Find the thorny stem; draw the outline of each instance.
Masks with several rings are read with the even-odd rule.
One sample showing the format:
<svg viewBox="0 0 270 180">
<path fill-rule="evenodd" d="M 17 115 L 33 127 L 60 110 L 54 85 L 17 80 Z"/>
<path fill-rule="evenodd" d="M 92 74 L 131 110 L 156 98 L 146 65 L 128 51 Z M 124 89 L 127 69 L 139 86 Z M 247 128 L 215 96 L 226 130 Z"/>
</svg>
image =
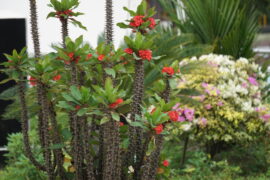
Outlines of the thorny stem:
<svg viewBox="0 0 270 180">
<path fill-rule="evenodd" d="M 62 18 L 60 18 L 61 25 L 62 31 L 62 42 L 63 48 L 66 48 L 65 42 L 65 38 L 68 37 L 68 19 Z"/>
<path fill-rule="evenodd" d="M 25 92 L 25 85 L 23 81 L 23 77 L 21 74 L 20 78 L 21 77 L 20 81 L 18 83 L 18 91 L 20 100 L 21 110 L 21 123 L 23 138 L 24 143 L 24 147 L 26 155 L 31 162 L 39 169 L 44 171 L 46 170 L 45 166 L 41 164 L 35 159 L 32 151 L 31 150 L 29 137 L 28 132 L 28 111 L 26 103 Z"/>
<path fill-rule="evenodd" d="M 45 93 L 44 88 L 40 82 L 37 83 L 38 99 L 38 103 L 41 107 L 41 109 L 39 113 L 39 124 L 38 122 L 39 128 L 39 133 L 42 147 L 43 145 L 44 147 L 44 156 L 46 167 L 46 171 L 48 174 L 50 180 L 54 179 L 53 170 L 51 159 L 51 153 L 49 149 L 50 141 L 50 137 L 48 133 L 48 121 L 46 117 L 44 117 L 48 115 L 48 111 L 46 109 L 46 104 L 44 104 L 46 96 L 44 93 Z M 34 46 L 35 58 L 40 58 L 41 54 L 40 49 L 39 35 L 38 31 L 37 18 L 37 13 L 36 0 L 29 0 L 30 4 L 31 22 L 31 29 L 33 42 Z"/>
<path fill-rule="evenodd" d="M 143 164 L 141 169 L 142 171 L 141 180 L 155 180 L 156 178 L 156 171 L 158 167 L 158 164 L 160 155 L 162 148 L 164 138 L 163 135 L 155 135 L 155 138 L 156 148 L 151 154 L 149 158 L 148 158 L 149 160 L 146 159 Z M 165 82 L 166 84 L 165 89 L 162 94 L 162 97 L 165 101 L 167 103 L 169 102 L 171 87 L 170 89 L 169 78 L 171 77 L 166 77 Z"/>
</svg>

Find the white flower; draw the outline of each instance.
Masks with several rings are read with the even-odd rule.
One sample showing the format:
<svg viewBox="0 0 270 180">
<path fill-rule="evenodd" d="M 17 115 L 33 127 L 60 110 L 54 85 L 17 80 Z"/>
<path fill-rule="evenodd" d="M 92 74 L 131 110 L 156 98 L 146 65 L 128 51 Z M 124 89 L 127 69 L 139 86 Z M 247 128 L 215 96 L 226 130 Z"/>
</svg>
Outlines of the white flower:
<svg viewBox="0 0 270 180">
<path fill-rule="evenodd" d="M 190 130 L 192 125 L 190 124 L 184 124 L 180 127 L 185 131 L 189 131 Z"/>
</svg>

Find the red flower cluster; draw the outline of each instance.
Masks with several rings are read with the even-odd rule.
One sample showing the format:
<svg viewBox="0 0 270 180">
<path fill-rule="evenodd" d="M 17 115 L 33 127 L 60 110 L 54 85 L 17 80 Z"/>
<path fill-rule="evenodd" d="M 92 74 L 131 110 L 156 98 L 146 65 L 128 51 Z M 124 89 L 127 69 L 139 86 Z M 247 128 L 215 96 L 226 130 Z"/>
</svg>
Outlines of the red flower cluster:
<svg viewBox="0 0 270 180">
<path fill-rule="evenodd" d="M 149 27 L 152 29 L 154 29 L 156 25 L 155 19 L 150 17 L 150 18 L 147 19 L 151 22 L 150 23 Z"/>
<path fill-rule="evenodd" d="M 178 119 L 178 115 L 179 116 L 177 112 L 175 111 L 169 111 L 168 114 L 170 118 L 170 120 L 174 121 L 175 123 Z"/>
<path fill-rule="evenodd" d="M 145 22 L 149 21 L 150 21 L 149 29 L 150 27 L 150 29 L 154 29 L 156 25 L 155 19 L 150 17 L 151 18 L 149 18 L 145 21 L 145 19 L 144 21 L 145 17 L 141 15 L 137 15 L 139 16 L 134 16 L 131 20 L 130 24 L 128 24 L 132 27 L 135 27 L 136 28 L 140 26 Z"/>
<path fill-rule="evenodd" d="M 118 107 L 118 105 L 124 102 L 123 99 L 120 98 L 118 99 L 113 103 L 109 104 L 109 108 L 114 109 Z"/>
<path fill-rule="evenodd" d="M 57 17 L 60 18 L 62 14 L 63 15 L 72 16 L 73 11 L 71 10 L 67 10 L 63 11 L 57 11 L 56 14 Z"/>
<path fill-rule="evenodd" d="M 173 73 L 175 73 L 173 68 L 171 67 L 165 67 L 162 69 L 162 73 L 167 73 L 167 75 L 171 76 L 175 74 Z"/>
<path fill-rule="evenodd" d="M 90 60 L 88 59 L 92 58 L 92 54 L 91 53 L 87 55 L 86 60 Z"/>
<path fill-rule="evenodd" d="M 30 85 L 35 86 L 37 83 L 37 79 L 31 76 L 29 79 Z"/>
<path fill-rule="evenodd" d="M 104 59 L 105 55 L 99 55 L 98 58 L 99 61 L 102 61 Z"/>
<path fill-rule="evenodd" d="M 124 124 L 123 122 L 119 122 L 119 126 L 121 127 L 125 125 Z"/>
<path fill-rule="evenodd" d="M 144 16 L 140 16 L 142 15 L 138 16 L 133 17 L 133 18 L 130 23 L 130 26 L 134 27 L 138 27 L 142 25 L 143 22 L 144 24 L 144 19 L 143 21 Z"/>
<path fill-rule="evenodd" d="M 169 165 L 169 161 L 168 160 L 164 160 L 163 162 L 163 166 L 168 167 Z"/>
<path fill-rule="evenodd" d="M 156 133 L 157 134 L 161 134 L 163 131 L 163 125 L 161 124 L 157 126 L 154 128 L 154 129 Z"/>
<path fill-rule="evenodd" d="M 131 48 L 127 48 L 123 51 L 128 54 L 133 54 L 133 50 Z"/>
<path fill-rule="evenodd" d="M 52 78 L 54 79 L 52 80 L 57 81 L 61 79 L 61 75 L 57 75 Z"/>
<path fill-rule="evenodd" d="M 66 61 L 65 60 L 65 64 L 71 64 L 69 63 L 73 61 L 77 64 L 79 62 L 80 58 L 80 56 L 74 57 L 74 53 L 72 52 L 66 54 L 69 56 L 70 60 Z M 61 60 L 61 59 L 60 58 L 60 60 Z"/>
<path fill-rule="evenodd" d="M 76 110 L 80 110 L 81 108 L 81 106 L 80 105 L 76 105 L 75 108 Z"/>
<path fill-rule="evenodd" d="M 150 61 L 152 58 L 152 51 L 150 50 L 139 50 L 139 56 L 141 59 Z"/>
</svg>

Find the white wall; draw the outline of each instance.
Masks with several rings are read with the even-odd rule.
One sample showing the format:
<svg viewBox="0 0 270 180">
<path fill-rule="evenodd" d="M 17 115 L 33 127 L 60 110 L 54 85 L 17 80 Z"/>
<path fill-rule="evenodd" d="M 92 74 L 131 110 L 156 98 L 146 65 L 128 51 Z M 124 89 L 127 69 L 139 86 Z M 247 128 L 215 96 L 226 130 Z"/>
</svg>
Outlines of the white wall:
<svg viewBox="0 0 270 180">
<path fill-rule="evenodd" d="M 70 24 L 70 34 L 71 38 L 75 38 L 83 34 L 86 41 L 90 42 L 91 45 L 96 46 L 97 42 L 97 38 L 100 33 L 104 30 L 105 24 L 105 0 L 80 0 L 82 4 L 78 7 L 77 11 L 83 12 L 86 14 L 77 18 L 77 19 L 83 23 L 88 29 L 88 31 L 81 30 L 81 29 Z M 44 53 L 48 52 L 52 50 L 50 46 L 53 43 L 60 43 L 61 41 L 60 23 L 58 19 L 52 18 L 46 20 L 46 15 L 50 12 L 51 8 L 48 7 L 49 0 L 37 0 L 38 12 L 39 28 L 40 32 L 41 50 Z M 31 40 L 30 28 L 29 19 L 29 0 L 0 0 L 0 18 L 4 18 L 23 17 L 27 18 L 27 43 L 29 53 L 33 52 L 33 44 Z M 121 8 L 125 6 L 135 10 L 137 6 L 140 2 L 140 0 L 113 0 L 114 6 L 114 23 L 121 22 L 128 18 L 128 14 Z M 114 30 L 115 28 L 115 45 L 118 46 L 124 35 L 125 35 L 129 32 L 127 30 L 123 30 L 119 28 L 115 25 Z"/>
</svg>

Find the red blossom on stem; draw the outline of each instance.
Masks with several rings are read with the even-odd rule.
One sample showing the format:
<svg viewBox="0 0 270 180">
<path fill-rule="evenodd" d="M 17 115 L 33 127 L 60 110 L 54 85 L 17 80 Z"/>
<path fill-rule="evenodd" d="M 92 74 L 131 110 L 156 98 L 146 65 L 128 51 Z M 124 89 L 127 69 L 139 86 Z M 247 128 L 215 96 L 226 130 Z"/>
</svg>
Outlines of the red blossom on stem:
<svg viewBox="0 0 270 180">
<path fill-rule="evenodd" d="M 128 54 L 133 54 L 134 51 L 130 48 L 127 48 L 123 51 Z"/>
<path fill-rule="evenodd" d="M 37 83 L 37 79 L 31 76 L 29 79 L 30 83 L 30 85 L 35 86 Z"/>
<path fill-rule="evenodd" d="M 105 55 L 99 55 L 98 58 L 99 61 L 102 61 L 104 59 Z"/>
<path fill-rule="evenodd" d="M 159 125 L 157 125 L 154 129 L 156 133 L 157 134 L 161 134 L 163 131 L 163 125 L 161 124 Z"/>
<path fill-rule="evenodd" d="M 109 108 L 114 109 L 118 107 L 118 105 L 124 102 L 123 99 L 120 98 L 118 99 L 114 102 L 110 104 L 109 103 Z"/>
<path fill-rule="evenodd" d="M 61 75 L 60 74 L 53 77 L 54 82 L 55 81 L 57 81 L 61 79 Z"/>
<path fill-rule="evenodd" d="M 165 73 L 170 76 L 174 75 L 174 73 L 175 73 L 173 68 L 171 67 L 163 67 L 162 72 L 163 73 Z"/>
<path fill-rule="evenodd" d="M 81 106 L 80 105 L 76 105 L 75 108 L 76 110 L 80 110 L 81 108 Z"/>
<path fill-rule="evenodd" d="M 89 53 L 86 58 L 86 60 L 88 60 L 93 56 L 91 55 L 93 54 Z"/>
<path fill-rule="evenodd" d="M 131 21 L 130 24 L 130 26 L 134 27 L 138 27 L 142 25 L 143 22 L 144 24 L 144 19 L 143 21 L 144 16 L 134 16 Z"/>
<path fill-rule="evenodd" d="M 169 161 L 168 160 L 164 160 L 163 162 L 163 166 L 168 167 L 169 165 Z"/>
<path fill-rule="evenodd" d="M 141 59 L 150 61 L 152 58 L 152 51 L 150 50 L 139 50 L 139 56 Z"/>
<path fill-rule="evenodd" d="M 174 121 L 175 123 L 178 119 L 178 115 L 179 116 L 177 112 L 175 111 L 169 111 L 168 114 L 170 118 L 170 120 Z"/>
<path fill-rule="evenodd" d="M 121 127 L 125 125 L 124 124 L 123 122 L 119 122 L 119 126 Z"/>
<path fill-rule="evenodd" d="M 149 28 L 154 29 L 156 25 L 155 19 L 151 17 L 147 19 L 149 20 L 147 21 L 151 21 L 150 22 Z"/>
</svg>

